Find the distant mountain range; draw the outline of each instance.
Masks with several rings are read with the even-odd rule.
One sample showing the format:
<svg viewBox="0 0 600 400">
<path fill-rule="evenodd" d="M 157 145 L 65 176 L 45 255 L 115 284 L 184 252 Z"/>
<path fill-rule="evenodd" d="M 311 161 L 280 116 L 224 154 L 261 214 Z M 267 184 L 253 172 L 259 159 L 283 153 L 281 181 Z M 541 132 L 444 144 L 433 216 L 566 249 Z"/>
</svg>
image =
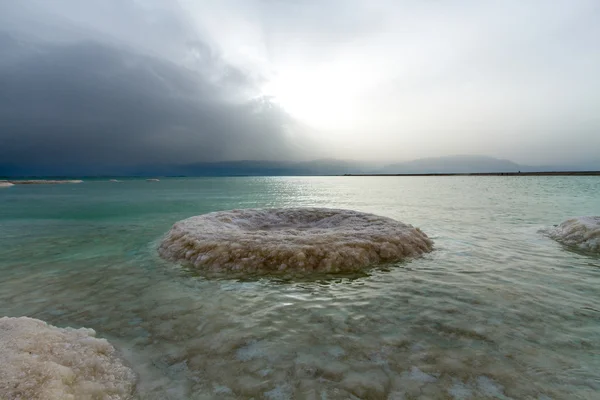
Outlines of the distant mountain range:
<svg viewBox="0 0 600 400">
<path fill-rule="evenodd" d="M 213 162 L 203 162 L 180 165 L 156 165 L 92 167 L 80 166 L 57 167 L 0 165 L 0 177 L 34 176 L 38 177 L 47 176 L 55 177 L 62 176 L 78 177 L 91 176 L 240 176 L 292 176 L 315 175 L 341 175 L 351 173 L 373 173 L 378 172 L 378 168 L 369 163 L 332 159 L 320 159 L 311 161 L 298 162 L 290 161 L 258 161 L 252 160 Z"/>
<path fill-rule="evenodd" d="M 296 176 L 307 175 L 341 175 L 358 171 L 363 171 L 367 173 L 376 171 L 377 169 L 368 163 L 331 159 L 321 159 L 317 160 L 301 162 L 277 161 L 235 161 L 208 163 L 197 163 L 178 167 L 182 175 L 191 176 L 233 176 L 237 175 L 252 176 L 279 176 L 292 175 Z"/>
<path fill-rule="evenodd" d="M 510 172 L 572 171 L 600 170 L 600 160 L 573 165 L 560 165 L 534 166 L 520 165 L 512 161 L 477 155 L 463 155 L 420 159 L 383 166 L 372 163 L 332 159 L 322 159 L 302 162 L 282 161 L 238 161 L 208 162 L 180 165 L 150 165 L 131 167 L 94 167 L 72 166 L 60 168 L 52 168 L 37 166 L 17 166 L 0 164 L 0 177 L 37 176 L 67 176 L 72 177 L 95 176 L 292 176 L 315 175 L 372 174 L 418 174 L 441 173 L 487 173 Z"/>
<path fill-rule="evenodd" d="M 517 172 L 522 168 L 517 164 L 509 160 L 497 159 L 492 157 L 473 155 L 467 155 L 463 156 L 452 156 L 432 158 L 424 158 L 406 162 L 393 164 L 387 166 L 382 169 L 380 173 L 401 174 L 417 174 L 440 173 L 474 173 Z"/>
</svg>

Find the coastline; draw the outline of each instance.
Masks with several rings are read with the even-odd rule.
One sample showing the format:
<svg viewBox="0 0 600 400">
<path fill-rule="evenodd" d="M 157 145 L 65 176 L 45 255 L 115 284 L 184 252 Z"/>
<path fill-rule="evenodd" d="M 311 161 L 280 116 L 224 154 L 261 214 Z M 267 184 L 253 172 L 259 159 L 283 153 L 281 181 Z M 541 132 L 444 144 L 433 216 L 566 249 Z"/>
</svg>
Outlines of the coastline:
<svg viewBox="0 0 600 400">
<path fill-rule="evenodd" d="M 286 176 L 336 176 L 359 177 L 398 176 L 399 177 L 437 177 L 460 176 L 600 176 L 600 171 L 543 171 L 539 172 L 485 172 L 463 173 L 356 173 L 334 174 L 280 175 L 276 174 L 268 175 L 236 175 L 183 175 L 171 176 L 167 175 L 163 178 L 216 178 L 229 177 Z M 87 179 L 103 181 L 105 177 L 90 176 L 92 177 L 72 178 L 28 179 L 24 178 L 10 179 L 4 178 L 0 179 L 0 185 L 3 184 L 7 187 L 14 185 L 76 184 L 82 183 Z M 126 176 L 119 179 L 110 179 L 109 182 L 121 182 L 128 180 L 143 180 L 153 182 L 159 181 L 159 179 L 142 176 Z"/>
<path fill-rule="evenodd" d="M 76 184 L 83 183 L 83 180 L 51 180 L 38 179 L 34 180 L 6 180 L 0 181 L 0 183 L 7 183 L 13 185 L 21 185 L 54 184 Z"/>
<path fill-rule="evenodd" d="M 600 176 L 600 171 L 548 171 L 544 172 L 507 172 L 485 173 L 433 173 L 397 174 L 345 174 L 341 176 L 402 176 L 406 177 L 415 176 L 415 177 L 422 176 Z"/>
</svg>

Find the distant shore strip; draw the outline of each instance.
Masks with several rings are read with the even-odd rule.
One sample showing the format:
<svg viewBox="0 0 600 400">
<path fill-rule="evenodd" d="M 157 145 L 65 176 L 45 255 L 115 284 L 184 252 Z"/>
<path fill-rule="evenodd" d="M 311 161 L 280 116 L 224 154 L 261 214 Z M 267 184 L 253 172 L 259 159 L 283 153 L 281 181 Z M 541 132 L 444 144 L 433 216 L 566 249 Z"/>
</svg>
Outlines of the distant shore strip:
<svg viewBox="0 0 600 400">
<path fill-rule="evenodd" d="M 38 179 L 34 180 L 4 180 L 0 181 L 0 183 L 3 183 L 15 185 L 27 185 L 50 184 L 76 184 L 83 183 L 83 180 L 51 180 Z"/>
<path fill-rule="evenodd" d="M 345 174 L 342 176 L 403 176 L 407 177 L 414 176 L 416 177 L 421 176 L 600 176 L 600 171 L 550 171 L 546 172 L 507 172 L 485 173 L 432 173 L 398 174 Z"/>
</svg>

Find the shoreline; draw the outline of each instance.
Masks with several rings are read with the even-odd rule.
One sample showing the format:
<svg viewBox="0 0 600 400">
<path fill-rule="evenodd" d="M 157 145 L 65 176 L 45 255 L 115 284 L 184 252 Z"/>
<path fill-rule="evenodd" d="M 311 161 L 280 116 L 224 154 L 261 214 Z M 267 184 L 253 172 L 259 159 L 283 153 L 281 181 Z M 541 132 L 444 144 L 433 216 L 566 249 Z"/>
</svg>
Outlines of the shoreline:
<svg viewBox="0 0 600 400">
<path fill-rule="evenodd" d="M 600 171 L 542 171 L 540 172 L 492 172 L 458 173 L 356 173 L 334 174 L 287 175 L 280 175 L 276 174 L 268 175 L 256 175 L 252 174 L 244 175 L 239 174 L 231 175 L 195 175 L 185 176 L 181 175 L 173 176 L 161 176 L 161 178 L 214 178 L 237 177 L 299 177 L 306 176 L 328 177 L 336 176 L 359 177 L 395 176 L 404 177 L 426 177 L 431 176 L 435 177 L 454 176 L 600 176 Z M 88 179 L 95 181 L 100 181 L 109 177 L 89 176 L 78 178 L 70 178 L 66 177 L 56 178 L 40 179 L 14 178 L 12 179 L 4 177 L 0 179 L 0 184 L 15 185 L 66 184 L 78 184 L 83 182 Z M 120 179 L 110 179 L 109 182 L 121 182 L 132 180 L 159 181 L 155 178 L 150 178 L 143 176 L 119 176 Z"/>
<path fill-rule="evenodd" d="M 29 185 L 52 184 L 76 184 L 83 183 L 83 180 L 54 180 L 37 179 L 33 180 L 4 180 L 0 181 L 0 183 L 7 183 L 13 185 Z"/>
<path fill-rule="evenodd" d="M 365 177 L 372 176 L 396 176 L 409 177 L 413 176 L 417 177 L 428 176 L 600 176 L 600 171 L 548 171 L 546 172 L 507 172 L 485 173 L 433 173 L 397 174 L 345 174 L 340 176 L 361 176 Z"/>
</svg>

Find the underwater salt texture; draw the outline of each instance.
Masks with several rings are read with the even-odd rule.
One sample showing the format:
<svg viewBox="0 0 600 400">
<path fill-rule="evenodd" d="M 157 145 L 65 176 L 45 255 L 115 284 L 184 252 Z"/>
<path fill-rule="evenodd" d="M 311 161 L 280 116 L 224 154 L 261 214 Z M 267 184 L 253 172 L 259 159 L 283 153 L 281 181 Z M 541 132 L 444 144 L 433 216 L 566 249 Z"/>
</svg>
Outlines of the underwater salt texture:
<svg viewBox="0 0 600 400">
<path fill-rule="evenodd" d="M 313 399 L 466 399 L 470 398 L 525 399 L 600 399 L 600 257 L 562 246 L 541 232 L 573 216 L 600 214 L 600 179 L 593 177 L 314 177 L 306 178 L 249 178 L 163 179 L 156 183 L 128 180 L 119 185 L 91 180 L 79 185 L 17 186 L 0 192 L 0 315 L 34 317 L 57 326 L 90 327 L 118 348 L 140 378 L 136 394 L 142 399 Z M 353 276 L 292 279 L 206 277 L 161 260 L 156 253 L 157 243 L 176 221 L 201 213 L 237 208 L 305 206 L 353 209 L 388 216 L 421 228 L 435 241 L 435 251 L 416 259 Z"/>
</svg>

